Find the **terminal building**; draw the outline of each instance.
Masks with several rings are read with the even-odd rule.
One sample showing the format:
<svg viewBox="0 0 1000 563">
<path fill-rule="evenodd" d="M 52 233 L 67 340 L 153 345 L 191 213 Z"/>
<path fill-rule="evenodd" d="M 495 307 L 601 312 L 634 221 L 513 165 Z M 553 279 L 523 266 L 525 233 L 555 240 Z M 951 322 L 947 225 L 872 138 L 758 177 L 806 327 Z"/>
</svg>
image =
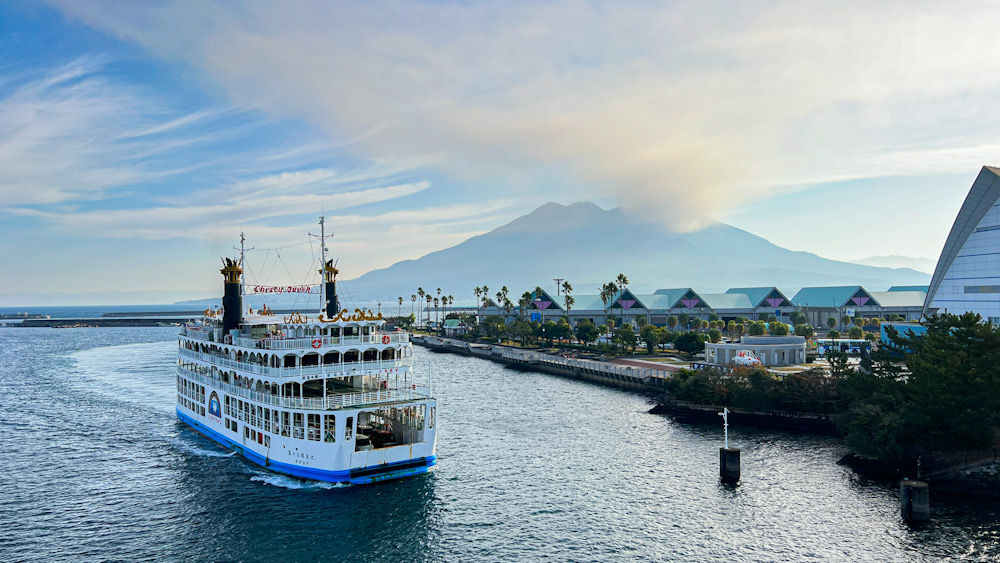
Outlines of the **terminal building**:
<svg viewBox="0 0 1000 563">
<path fill-rule="evenodd" d="M 937 263 L 924 303 L 924 313 L 928 315 L 936 311 L 958 314 L 969 312 L 977 313 L 984 319 L 995 325 L 1000 325 L 1000 169 L 986 166 L 982 168 L 956 218 Z"/>
</svg>

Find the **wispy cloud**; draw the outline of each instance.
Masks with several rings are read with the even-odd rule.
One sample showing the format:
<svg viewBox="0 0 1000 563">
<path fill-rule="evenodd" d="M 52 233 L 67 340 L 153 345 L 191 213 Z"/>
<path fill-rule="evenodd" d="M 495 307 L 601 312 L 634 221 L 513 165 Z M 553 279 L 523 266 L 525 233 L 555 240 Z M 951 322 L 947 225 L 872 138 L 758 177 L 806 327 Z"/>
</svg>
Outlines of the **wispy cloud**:
<svg viewBox="0 0 1000 563">
<path fill-rule="evenodd" d="M 189 62 L 240 105 L 320 124 L 335 138 L 350 138 L 370 156 L 396 158 L 435 154 L 439 166 L 475 189 L 494 190 L 496 178 L 530 196 L 544 186 L 550 198 L 566 194 L 611 195 L 638 212 L 689 228 L 693 219 L 806 184 L 881 175 L 949 172 L 996 158 L 992 138 L 999 122 L 993 104 L 1000 93 L 1000 78 L 988 71 L 1000 53 L 1000 37 L 994 32 L 1000 6 L 988 3 L 752 2 L 735 5 L 698 2 L 562 2 L 333 4 L 317 1 L 284 5 L 257 3 L 238 13 L 215 1 L 159 3 L 152 19 L 144 6 L 81 0 L 62 3 L 66 11 L 97 27 L 143 45 L 159 56 Z M 559 183 L 552 182 L 553 170 L 565 171 Z"/>
</svg>

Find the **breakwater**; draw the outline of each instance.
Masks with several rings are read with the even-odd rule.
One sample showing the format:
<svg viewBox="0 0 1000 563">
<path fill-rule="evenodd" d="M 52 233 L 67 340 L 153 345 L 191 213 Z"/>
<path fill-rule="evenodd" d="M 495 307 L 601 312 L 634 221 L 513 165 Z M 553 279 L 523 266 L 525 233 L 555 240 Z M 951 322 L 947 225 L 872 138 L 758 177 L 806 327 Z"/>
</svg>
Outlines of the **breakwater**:
<svg viewBox="0 0 1000 563">
<path fill-rule="evenodd" d="M 431 336 L 414 335 L 411 342 L 436 351 L 478 357 L 499 363 L 517 369 L 536 371 L 633 390 L 663 391 L 672 370 L 667 368 L 659 369 L 653 366 L 633 365 L 558 356 L 531 350 L 527 350 L 498 345 L 481 344 Z"/>
</svg>

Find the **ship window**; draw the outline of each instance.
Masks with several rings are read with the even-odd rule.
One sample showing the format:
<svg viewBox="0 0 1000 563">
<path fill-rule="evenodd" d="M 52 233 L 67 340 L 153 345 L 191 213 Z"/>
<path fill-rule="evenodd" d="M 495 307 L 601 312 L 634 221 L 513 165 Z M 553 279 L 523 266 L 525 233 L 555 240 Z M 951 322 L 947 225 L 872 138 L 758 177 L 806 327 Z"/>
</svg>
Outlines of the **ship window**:
<svg viewBox="0 0 1000 563">
<path fill-rule="evenodd" d="M 346 421 L 345 430 L 345 440 L 350 441 L 353 436 L 353 425 L 354 417 L 348 417 Z"/>
<path fill-rule="evenodd" d="M 333 415 L 328 415 L 324 417 L 325 421 L 325 425 L 324 440 L 326 442 L 332 443 L 336 441 L 335 434 L 336 436 L 336 417 Z"/>
<path fill-rule="evenodd" d="M 286 437 L 290 436 L 290 413 L 287 411 L 282 411 L 282 423 L 281 434 Z"/>
<path fill-rule="evenodd" d="M 318 441 L 320 440 L 320 415 L 316 414 L 308 414 L 308 431 L 307 436 L 309 440 Z"/>
<path fill-rule="evenodd" d="M 304 422 L 302 413 L 295 413 L 293 418 L 294 422 L 293 434 L 293 438 L 301 439 L 304 438 Z"/>
<path fill-rule="evenodd" d="M 276 434 L 279 433 L 280 422 L 279 419 L 279 411 L 275 410 L 272 413 L 272 432 Z"/>
<path fill-rule="evenodd" d="M 269 408 L 264 408 L 263 427 L 266 432 L 271 432 L 271 412 Z"/>
<path fill-rule="evenodd" d="M 436 407 L 431 407 L 430 411 L 430 415 L 428 421 L 428 428 L 431 429 L 433 428 L 435 424 L 436 414 Z"/>
<path fill-rule="evenodd" d="M 270 448 L 270 436 L 265 435 L 264 438 L 264 443 L 265 447 Z"/>
</svg>

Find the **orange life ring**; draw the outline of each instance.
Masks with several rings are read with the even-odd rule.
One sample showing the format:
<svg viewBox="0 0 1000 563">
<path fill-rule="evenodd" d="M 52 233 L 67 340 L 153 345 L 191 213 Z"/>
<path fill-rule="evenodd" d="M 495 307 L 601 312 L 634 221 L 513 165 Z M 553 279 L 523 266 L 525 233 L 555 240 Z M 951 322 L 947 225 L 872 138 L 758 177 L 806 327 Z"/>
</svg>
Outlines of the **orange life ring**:
<svg viewBox="0 0 1000 563">
<path fill-rule="evenodd" d="M 382 338 L 382 343 L 385 344 L 389 344 L 391 339 L 389 335 L 384 335 Z"/>
<path fill-rule="evenodd" d="M 312 340 L 312 346 L 313 348 L 317 348 L 321 347 L 322 343 L 322 339 L 316 339 Z"/>
</svg>

